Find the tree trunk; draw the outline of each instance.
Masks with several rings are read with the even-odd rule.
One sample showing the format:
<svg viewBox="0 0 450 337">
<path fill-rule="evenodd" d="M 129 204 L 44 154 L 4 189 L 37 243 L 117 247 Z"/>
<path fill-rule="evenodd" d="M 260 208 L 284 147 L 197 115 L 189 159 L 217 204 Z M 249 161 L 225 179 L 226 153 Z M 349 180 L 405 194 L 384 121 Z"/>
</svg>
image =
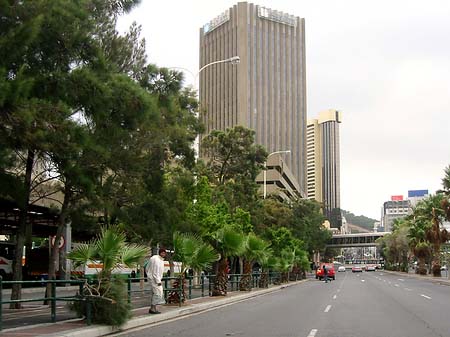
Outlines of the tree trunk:
<svg viewBox="0 0 450 337">
<path fill-rule="evenodd" d="M 432 230 L 435 232 L 433 246 L 432 272 L 434 277 L 441 277 L 440 253 L 441 239 L 441 235 L 439 225 L 439 221 L 435 213 L 435 209 L 433 206 L 432 213 L 432 219 L 433 225 Z"/>
<path fill-rule="evenodd" d="M 25 194 L 23 199 L 19 216 L 19 229 L 16 236 L 15 254 L 13 264 L 13 281 L 23 281 L 22 266 L 23 247 L 25 243 L 27 229 L 28 211 L 31 186 L 31 181 L 35 154 L 33 150 L 29 150 L 27 156 L 25 177 L 24 186 Z M 21 284 L 12 284 L 11 300 L 21 300 Z M 19 309 L 22 307 L 20 303 L 10 303 L 10 309 Z"/>
<path fill-rule="evenodd" d="M 267 272 L 262 272 L 260 276 L 259 283 L 259 288 L 268 288 L 269 284 L 269 273 Z"/>
<path fill-rule="evenodd" d="M 222 256 L 220 260 L 219 259 L 218 267 L 216 275 L 214 282 L 214 288 L 213 286 L 212 296 L 226 296 L 227 294 L 227 285 L 228 281 L 227 268 L 227 257 Z"/>
<path fill-rule="evenodd" d="M 425 265 L 425 257 L 418 257 L 418 263 L 416 273 L 422 275 L 426 275 L 427 273 L 427 271 Z"/>
<path fill-rule="evenodd" d="M 58 225 L 54 243 L 53 247 L 51 247 L 51 252 L 49 261 L 48 274 L 48 280 L 56 279 L 56 263 L 59 253 L 59 243 L 65 227 L 69 209 L 69 205 L 71 201 L 72 196 L 71 192 L 71 188 L 67 182 L 64 191 L 64 198 L 60 214 L 58 220 Z M 46 293 L 50 295 L 51 286 L 50 282 L 47 285 Z"/>
<path fill-rule="evenodd" d="M 243 270 L 243 275 L 240 281 L 239 288 L 240 291 L 251 291 L 252 287 L 252 263 L 246 259 L 244 259 Z"/>
</svg>

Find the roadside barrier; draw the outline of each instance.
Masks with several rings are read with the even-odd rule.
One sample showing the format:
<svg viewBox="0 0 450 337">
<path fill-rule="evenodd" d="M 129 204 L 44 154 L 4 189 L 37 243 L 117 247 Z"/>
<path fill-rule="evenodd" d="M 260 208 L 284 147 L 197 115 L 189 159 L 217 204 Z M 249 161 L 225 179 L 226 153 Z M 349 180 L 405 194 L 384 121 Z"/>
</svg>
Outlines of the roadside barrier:
<svg viewBox="0 0 450 337">
<path fill-rule="evenodd" d="M 2 319 L 3 308 L 3 304 L 7 304 L 31 302 L 49 302 L 50 304 L 51 313 L 50 314 L 52 323 L 56 323 L 56 302 L 59 301 L 86 301 L 87 308 L 87 312 L 90 313 L 89 307 L 91 303 L 81 296 L 66 296 L 56 297 L 56 284 L 73 285 L 78 285 L 80 294 L 82 293 L 83 285 L 85 284 L 85 280 L 51 280 L 29 281 L 4 281 L 0 275 L 0 332 L 3 328 Z M 44 297 L 30 299 L 8 300 L 3 300 L 3 289 L 4 285 L 14 285 L 12 284 L 31 285 L 36 285 L 41 286 L 44 284 L 46 285 L 50 284 L 50 294 L 47 294 L 47 290 Z M 87 315 L 86 320 L 88 325 L 90 325 L 90 315 Z"/>
<path fill-rule="evenodd" d="M 85 296 L 83 290 L 86 284 L 91 285 L 97 281 L 91 279 L 59 280 L 19 281 L 4 281 L 0 275 L 0 332 L 3 328 L 3 305 L 15 303 L 36 302 L 41 302 L 48 303 L 50 308 L 50 319 L 52 323 L 56 322 L 56 301 L 74 302 L 78 301 L 86 303 L 86 324 L 91 326 L 92 318 L 92 300 L 90 296 Z M 169 294 L 178 294 L 178 300 L 174 304 L 182 305 L 185 300 L 189 300 L 195 297 L 207 297 L 212 295 L 216 275 L 207 274 L 209 275 L 202 274 L 198 276 L 185 276 L 184 278 L 180 275 L 173 277 L 165 277 L 162 279 L 165 299 L 168 304 Z M 20 284 L 24 286 L 35 286 L 43 289 L 50 284 L 50 294 L 46 292 L 44 297 L 13 300 L 4 300 L 4 286 L 10 287 L 14 284 Z M 296 280 L 298 279 L 298 275 L 289 277 L 289 273 L 285 273 L 288 278 L 284 281 L 283 273 L 275 272 L 259 272 L 251 274 L 251 288 L 266 288 L 270 285 Z M 148 294 L 150 290 L 145 288 L 146 279 L 138 277 L 130 277 L 126 281 L 128 303 L 131 303 L 134 294 Z M 239 291 L 241 279 L 249 274 L 228 274 L 228 291 Z M 57 296 L 56 289 L 65 289 L 56 285 L 61 286 L 74 285 L 78 286 L 78 290 L 77 294 L 70 296 Z M 132 289 L 132 283 L 141 282 L 141 289 Z"/>
</svg>

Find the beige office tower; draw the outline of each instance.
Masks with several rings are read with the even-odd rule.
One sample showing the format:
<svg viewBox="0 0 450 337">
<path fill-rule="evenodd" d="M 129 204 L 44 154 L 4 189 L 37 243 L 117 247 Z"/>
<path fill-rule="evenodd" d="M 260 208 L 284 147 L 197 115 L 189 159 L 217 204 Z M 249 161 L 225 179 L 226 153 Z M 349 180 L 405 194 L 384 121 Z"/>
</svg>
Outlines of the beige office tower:
<svg viewBox="0 0 450 337">
<path fill-rule="evenodd" d="M 292 185 L 299 189 L 298 193 L 306 198 L 306 97 L 305 52 L 305 26 L 304 19 L 246 2 L 240 2 L 200 28 L 200 68 L 210 63 L 236 56 L 240 56 L 240 64 L 234 66 L 228 63 L 222 63 L 207 67 L 200 74 L 199 94 L 203 121 L 206 128 L 205 135 L 215 129 L 224 130 L 237 124 L 256 130 L 256 143 L 263 145 L 270 152 L 291 150 L 291 154 L 283 155 L 284 165 L 287 165 L 298 183 Z"/>
<path fill-rule="evenodd" d="M 333 209 L 340 209 L 340 150 L 339 123 L 341 123 L 342 117 L 341 112 L 333 109 L 320 112 L 317 119 L 308 120 L 307 129 L 307 190 L 309 199 L 314 199 L 323 205 L 324 213 L 330 220 Z"/>
</svg>

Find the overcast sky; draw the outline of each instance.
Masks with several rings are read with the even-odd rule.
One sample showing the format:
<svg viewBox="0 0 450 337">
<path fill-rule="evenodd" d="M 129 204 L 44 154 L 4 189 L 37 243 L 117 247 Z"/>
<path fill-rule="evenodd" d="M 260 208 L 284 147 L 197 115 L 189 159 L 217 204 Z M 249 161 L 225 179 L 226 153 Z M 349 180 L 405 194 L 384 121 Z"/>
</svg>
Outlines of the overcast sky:
<svg viewBox="0 0 450 337">
<path fill-rule="evenodd" d="M 343 111 L 343 121 L 340 126 L 341 138 L 341 207 L 356 214 L 380 219 L 382 202 L 389 200 L 391 195 L 406 195 L 409 189 L 427 189 L 433 193 L 442 187 L 443 169 L 450 164 L 450 1 L 446 0 L 380 0 L 374 1 L 356 0 L 262 1 L 252 2 L 306 19 L 306 58 L 308 118 L 316 117 L 319 111 L 332 108 Z M 199 69 L 199 28 L 236 3 L 228 0 L 142 0 L 142 4 L 129 15 L 120 20 L 121 31 L 133 21 L 141 25 L 147 45 L 148 61 L 164 67 L 183 67 L 195 74 Z M 187 75 L 187 81 L 193 83 L 193 76 Z"/>
</svg>

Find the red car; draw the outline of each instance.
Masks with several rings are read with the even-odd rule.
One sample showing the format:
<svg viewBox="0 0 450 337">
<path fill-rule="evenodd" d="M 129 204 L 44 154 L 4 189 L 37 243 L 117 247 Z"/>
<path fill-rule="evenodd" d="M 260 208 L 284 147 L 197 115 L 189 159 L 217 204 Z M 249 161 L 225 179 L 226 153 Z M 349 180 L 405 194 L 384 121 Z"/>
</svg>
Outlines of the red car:
<svg viewBox="0 0 450 337">
<path fill-rule="evenodd" d="M 316 279 L 322 280 L 324 276 L 323 266 L 325 265 L 325 267 L 327 271 L 328 278 L 331 279 L 335 280 L 335 272 L 334 265 L 332 264 L 321 264 L 320 267 L 317 268 L 316 273 Z"/>
</svg>

